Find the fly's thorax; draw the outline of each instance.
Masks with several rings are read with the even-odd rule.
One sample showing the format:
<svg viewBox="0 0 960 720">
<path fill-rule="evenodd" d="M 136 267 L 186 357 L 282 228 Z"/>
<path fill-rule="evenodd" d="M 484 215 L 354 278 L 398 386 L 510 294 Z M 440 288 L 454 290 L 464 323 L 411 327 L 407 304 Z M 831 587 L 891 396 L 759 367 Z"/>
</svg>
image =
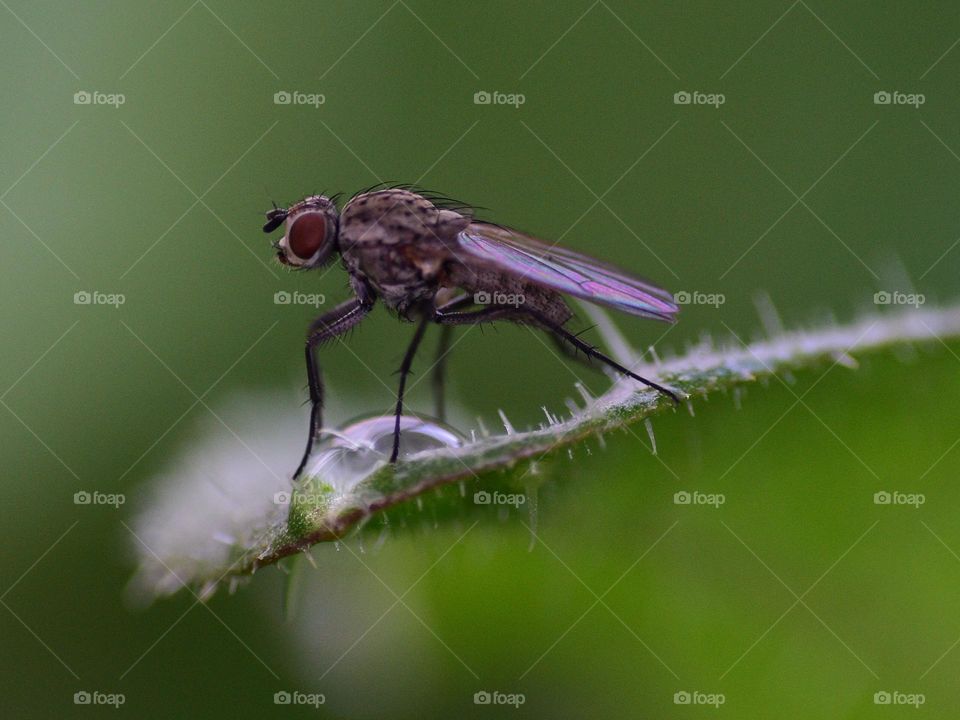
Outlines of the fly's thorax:
<svg viewBox="0 0 960 720">
<path fill-rule="evenodd" d="M 395 188 L 364 193 L 356 196 L 347 203 L 341 214 L 341 234 L 345 245 L 388 245 L 446 239 L 451 239 L 470 224 L 470 219 L 457 212 L 438 207 L 426 197 L 405 189 Z"/>
<path fill-rule="evenodd" d="M 470 219 L 454 211 L 437 207 L 429 199 L 404 189 L 390 189 L 361 194 L 350 200 L 344 208 L 340 218 L 340 245 L 344 260 L 351 272 L 359 274 L 375 288 L 387 305 L 395 308 L 420 302 L 433 296 L 442 280 L 456 234 L 469 225 Z"/>
</svg>

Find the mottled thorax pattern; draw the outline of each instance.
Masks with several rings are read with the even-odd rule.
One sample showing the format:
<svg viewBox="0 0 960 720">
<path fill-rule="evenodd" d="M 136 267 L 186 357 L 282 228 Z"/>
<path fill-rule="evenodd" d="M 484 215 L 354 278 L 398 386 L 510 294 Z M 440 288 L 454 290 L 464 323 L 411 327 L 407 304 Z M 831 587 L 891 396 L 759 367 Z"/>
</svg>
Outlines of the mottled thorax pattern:
<svg viewBox="0 0 960 720">
<path fill-rule="evenodd" d="M 451 210 L 440 208 L 423 196 L 404 189 L 388 189 L 361 194 L 351 199 L 342 210 L 340 221 L 340 242 L 343 259 L 349 271 L 369 283 L 388 306 L 405 315 L 412 306 L 431 299 L 445 282 L 444 272 L 456 234 L 470 224 L 470 218 Z"/>
</svg>

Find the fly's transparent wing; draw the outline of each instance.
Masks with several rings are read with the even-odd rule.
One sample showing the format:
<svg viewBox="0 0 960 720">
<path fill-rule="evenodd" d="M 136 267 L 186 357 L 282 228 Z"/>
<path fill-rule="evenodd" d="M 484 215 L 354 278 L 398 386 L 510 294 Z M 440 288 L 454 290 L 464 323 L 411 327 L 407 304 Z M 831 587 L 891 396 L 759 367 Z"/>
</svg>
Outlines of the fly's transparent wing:
<svg viewBox="0 0 960 720">
<path fill-rule="evenodd" d="M 552 247 L 540 240 L 516 231 L 488 223 L 474 222 L 457 235 L 457 255 L 466 264 L 472 258 L 487 266 L 493 266 L 514 276 L 522 276 L 533 283 L 598 304 L 640 316 L 671 322 L 675 320 L 678 308 L 669 292 L 630 275 L 611 265 L 558 246 Z"/>
</svg>

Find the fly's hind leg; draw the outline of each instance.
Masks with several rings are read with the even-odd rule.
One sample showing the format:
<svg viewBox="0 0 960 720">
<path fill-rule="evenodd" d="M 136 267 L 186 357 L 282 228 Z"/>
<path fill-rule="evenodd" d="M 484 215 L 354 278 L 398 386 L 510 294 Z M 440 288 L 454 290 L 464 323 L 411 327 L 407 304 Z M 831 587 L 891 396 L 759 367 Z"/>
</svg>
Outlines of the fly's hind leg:
<svg viewBox="0 0 960 720">
<path fill-rule="evenodd" d="M 548 325 L 546 329 L 550 332 L 560 341 L 568 343 L 585 355 L 587 359 L 593 359 L 599 361 L 620 372 L 667 396 L 676 404 L 680 404 L 680 398 L 676 393 L 662 386 L 635 373 L 614 360 L 595 347 L 558 325 Z"/>
<path fill-rule="evenodd" d="M 585 355 L 572 346 L 567 342 L 559 337 L 551 331 L 547 331 L 548 336 L 556 347 L 564 357 L 592 370 L 599 370 L 596 361 L 589 356 Z"/>
<path fill-rule="evenodd" d="M 628 376 L 669 397 L 675 404 L 679 404 L 680 398 L 676 393 L 631 371 L 602 352 L 536 310 L 525 307 L 490 306 L 479 310 L 468 312 L 442 312 L 438 310 L 435 315 L 435 321 L 441 324 L 476 324 L 498 320 L 506 320 L 533 325 L 549 332 L 558 340 L 568 344 L 588 357 L 603 363 L 623 374 Z"/>
</svg>

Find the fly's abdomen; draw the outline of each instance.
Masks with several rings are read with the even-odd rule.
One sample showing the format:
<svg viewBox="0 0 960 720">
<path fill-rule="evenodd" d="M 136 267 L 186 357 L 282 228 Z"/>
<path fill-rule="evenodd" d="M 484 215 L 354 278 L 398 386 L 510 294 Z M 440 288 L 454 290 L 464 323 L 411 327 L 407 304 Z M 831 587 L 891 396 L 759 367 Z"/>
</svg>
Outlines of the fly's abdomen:
<svg viewBox="0 0 960 720">
<path fill-rule="evenodd" d="M 500 306 L 529 310 L 559 325 L 566 323 L 572 316 L 572 312 L 560 294 L 530 282 L 521 276 L 510 275 L 496 270 L 456 263 L 449 269 L 446 277 L 449 284 L 460 288 L 472 296 L 477 306 Z"/>
</svg>

